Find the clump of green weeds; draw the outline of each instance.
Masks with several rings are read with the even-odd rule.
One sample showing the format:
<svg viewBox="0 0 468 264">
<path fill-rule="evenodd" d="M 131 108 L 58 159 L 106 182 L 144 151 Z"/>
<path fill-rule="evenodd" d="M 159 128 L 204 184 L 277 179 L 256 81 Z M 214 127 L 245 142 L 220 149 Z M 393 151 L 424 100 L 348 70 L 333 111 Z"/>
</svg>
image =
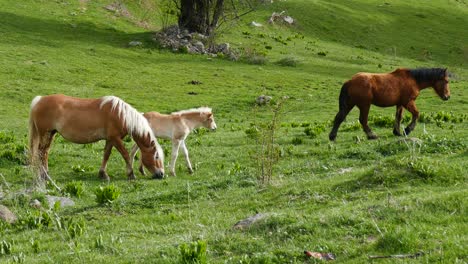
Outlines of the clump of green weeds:
<svg viewBox="0 0 468 264">
<path fill-rule="evenodd" d="M 297 58 L 291 57 L 286 57 L 277 61 L 276 64 L 281 65 L 279 66 L 291 67 L 295 67 L 299 64 L 299 60 Z"/>
<path fill-rule="evenodd" d="M 2 240 L 0 243 L 0 256 L 7 255 L 11 254 L 12 250 L 12 244 L 9 242 L 5 240 Z"/>
<path fill-rule="evenodd" d="M 327 123 L 318 123 L 313 126 L 306 127 L 304 130 L 304 133 L 308 136 L 312 138 L 316 138 L 317 137 L 324 132 L 327 128 Z"/>
<path fill-rule="evenodd" d="M 206 252 L 207 250 L 207 244 L 206 242 L 202 240 L 198 240 L 198 241 L 190 243 L 185 243 L 181 245 L 180 246 L 180 263 L 185 264 L 206 264 L 207 262 L 207 256 Z"/>
<path fill-rule="evenodd" d="M 99 187 L 95 190 L 96 200 L 99 204 L 110 204 L 120 196 L 121 192 L 117 187 L 112 184 L 106 186 L 101 186 Z"/>
<path fill-rule="evenodd" d="M 83 182 L 79 181 L 71 181 L 73 182 L 69 182 L 65 187 L 64 191 L 69 194 L 76 197 L 80 198 L 84 192 L 84 186 Z"/>
</svg>

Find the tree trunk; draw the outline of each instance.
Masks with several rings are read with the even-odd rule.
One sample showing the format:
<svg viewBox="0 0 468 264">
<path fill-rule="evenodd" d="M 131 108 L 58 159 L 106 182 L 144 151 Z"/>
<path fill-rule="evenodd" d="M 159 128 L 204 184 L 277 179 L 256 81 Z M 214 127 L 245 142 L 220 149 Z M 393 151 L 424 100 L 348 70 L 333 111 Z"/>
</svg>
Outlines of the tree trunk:
<svg viewBox="0 0 468 264">
<path fill-rule="evenodd" d="M 191 32 L 198 32 L 203 34 L 208 35 L 212 33 L 216 27 L 223 11 L 224 0 L 181 0 L 180 13 L 178 21 L 179 27 L 189 30 Z"/>
</svg>

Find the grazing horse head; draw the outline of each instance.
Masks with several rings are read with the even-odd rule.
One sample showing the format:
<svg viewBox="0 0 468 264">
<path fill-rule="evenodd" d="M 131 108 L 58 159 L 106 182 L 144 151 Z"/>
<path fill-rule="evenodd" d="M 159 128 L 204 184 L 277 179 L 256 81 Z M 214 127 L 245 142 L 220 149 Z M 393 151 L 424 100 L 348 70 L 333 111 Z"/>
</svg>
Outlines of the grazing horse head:
<svg viewBox="0 0 468 264">
<path fill-rule="evenodd" d="M 127 131 L 131 136 L 140 149 L 142 154 L 142 164 L 153 174 L 153 178 L 162 179 L 164 175 L 164 168 L 163 164 L 164 154 L 162 149 L 153 133 L 151 128 L 148 122 L 144 116 L 122 100 L 113 96 L 107 96 L 102 98 L 101 107 L 107 103 L 111 103 L 111 112 L 116 111 L 121 120 L 126 126 Z"/>
<path fill-rule="evenodd" d="M 144 140 L 149 140 L 149 147 L 145 144 L 141 144 L 135 140 L 139 146 L 141 151 L 141 160 L 143 164 L 152 174 L 154 179 L 162 179 L 164 176 L 164 153 L 161 147 L 154 136 L 150 133 L 148 138 L 147 136 Z"/>
</svg>

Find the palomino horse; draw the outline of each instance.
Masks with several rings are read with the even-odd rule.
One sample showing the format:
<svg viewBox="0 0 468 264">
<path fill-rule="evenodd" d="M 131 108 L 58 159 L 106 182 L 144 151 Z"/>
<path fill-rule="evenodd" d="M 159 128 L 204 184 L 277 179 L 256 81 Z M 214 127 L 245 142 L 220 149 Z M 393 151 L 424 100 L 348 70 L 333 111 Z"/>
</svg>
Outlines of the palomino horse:
<svg viewBox="0 0 468 264">
<path fill-rule="evenodd" d="M 178 154 L 179 148 L 182 148 L 189 172 L 194 173 L 190 162 L 187 148 L 184 141 L 192 130 L 200 127 L 204 127 L 213 130 L 217 128 L 211 108 L 205 107 L 199 107 L 201 108 L 180 111 L 172 113 L 169 115 L 161 114 L 157 112 L 150 112 L 142 114 L 148 121 L 155 135 L 160 138 L 169 139 L 172 141 L 172 157 L 170 165 L 170 171 L 173 176 L 175 176 L 175 165 Z M 136 145 L 132 147 L 131 156 L 131 161 L 132 163 L 138 149 Z M 140 172 L 144 174 L 141 164 L 140 165 Z"/>
<path fill-rule="evenodd" d="M 108 181 L 109 177 L 106 172 L 106 166 L 113 146 L 117 149 L 125 160 L 127 167 L 127 175 L 129 179 L 135 179 L 128 152 L 125 148 L 122 140 L 125 135 L 130 134 L 142 152 L 142 161 L 145 167 L 152 173 L 154 178 L 163 178 L 164 173 L 163 152 L 154 135 L 146 119 L 131 106 L 119 98 L 112 96 L 107 96 L 97 99 L 88 99 L 76 98 L 63 95 L 51 95 L 47 96 L 36 96 L 31 103 L 29 126 L 29 143 L 31 164 L 38 167 L 41 178 L 51 180 L 48 174 L 48 153 L 55 134 L 59 133 L 64 138 L 74 143 L 83 144 L 95 142 L 101 140 L 105 140 L 104 156 L 98 176 Z"/>
<path fill-rule="evenodd" d="M 450 99 L 449 80 L 449 75 L 447 69 L 437 68 L 421 68 L 419 69 L 398 69 L 390 73 L 381 74 L 365 73 L 359 73 L 355 75 L 342 86 L 341 92 L 339 98 L 339 111 L 334 120 L 334 124 L 332 130 L 329 135 L 329 140 L 335 140 L 339 126 L 354 106 L 358 107 L 360 111 L 359 121 L 369 140 L 378 138 L 371 130 L 368 124 L 368 115 L 371 104 L 383 107 L 387 107 L 396 105 L 396 117 L 393 132 L 394 135 L 401 136 L 400 127 L 403 112 L 405 108 L 412 114 L 412 119 L 410 123 L 404 130 L 406 136 L 415 128 L 419 113 L 415 101 L 421 90 L 432 86 L 441 99 L 446 100 Z"/>
</svg>

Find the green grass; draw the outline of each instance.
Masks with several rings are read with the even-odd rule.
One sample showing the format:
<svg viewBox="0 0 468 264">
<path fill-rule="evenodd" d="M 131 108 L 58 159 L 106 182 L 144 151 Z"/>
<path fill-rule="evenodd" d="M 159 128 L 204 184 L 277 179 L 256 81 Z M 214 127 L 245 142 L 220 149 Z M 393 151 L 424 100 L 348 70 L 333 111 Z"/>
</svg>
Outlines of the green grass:
<svg viewBox="0 0 468 264">
<path fill-rule="evenodd" d="M 15 226 L 0 222 L 0 237 L 11 250 L 9 254 L 0 255 L 0 262 L 43 263 L 47 262 L 172 263 L 181 260 L 181 246 L 198 241 L 206 243 L 207 263 L 314 263 L 304 257 L 303 250 L 335 253 L 338 263 L 366 263 L 368 256 L 425 252 L 421 259 L 400 261 L 407 263 L 463 263 L 467 261 L 467 206 L 468 128 L 467 63 L 468 57 L 468 7 L 466 1 L 377 1 L 365 0 L 339 1 L 299 0 L 277 1 L 243 17 L 234 24 L 224 24 L 217 39 L 231 43 L 234 48 L 266 55 L 266 64 L 258 65 L 160 50 L 151 42 L 151 30 L 160 28 L 162 20 L 149 15 L 149 10 L 158 10 L 152 5 L 142 8 L 132 1 L 124 1 L 133 17 L 118 16 L 102 8 L 113 1 L 0 1 L 0 202 L 16 213 L 20 220 Z M 216 132 L 192 134 L 187 143 L 195 171 L 192 176 L 187 173 L 182 156 L 177 162 L 177 176 L 158 181 L 137 175 L 138 181 L 127 182 L 124 162 L 115 149 L 107 166 L 111 181 L 121 195 L 110 204 L 98 205 L 94 191 L 105 184 L 97 176 L 105 144 L 75 145 L 58 136 L 53 144 L 49 159 L 50 175 L 62 188 L 80 183 L 80 197 L 71 197 L 77 205 L 40 212 L 28 205 L 31 199 L 45 201 L 44 194 L 23 192 L 31 187 L 34 178 L 26 165 L 27 123 L 30 102 L 35 95 L 61 93 L 81 97 L 118 96 L 142 111 L 168 112 L 206 105 L 213 107 L 218 128 Z M 398 67 L 447 67 L 456 75 L 451 82 L 452 99 L 443 103 L 431 89 L 423 91 L 416 102 L 424 118 L 410 135 L 422 141 L 405 141 L 393 136 L 387 122 L 393 120 L 395 108 L 370 108 L 370 125 L 379 137 L 377 141 L 367 141 L 357 122 L 358 110 L 352 111 L 338 133 L 337 142 L 328 142 L 329 125 L 338 109 L 338 94 L 342 83 L 358 71 L 387 72 Z M 288 95 L 281 117 L 277 140 L 280 155 L 271 184 L 263 186 L 257 182 L 253 141 L 245 132 L 253 123 L 268 121 L 272 114 L 267 107 L 254 108 L 255 98 L 262 94 L 273 96 L 273 101 Z M 294 26 L 268 25 L 266 21 L 273 11 L 284 10 L 298 22 Z M 235 223 L 258 212 L 269 214 L 266 218 L 245 232 L 231 229 Z M 127 43 L 134 40 L 143 41 L 143 47 L 129 48 Z M 249 27 L 251 20 L 262 23 L 264 27 Z M 163 148 L 170 150 L 170 142 L 163 142 Z M 199 85 L 188 84 L 193 80 L 200 81 Z M 389 264 L 395 260 L 378 260 Z"/>
</svg>

